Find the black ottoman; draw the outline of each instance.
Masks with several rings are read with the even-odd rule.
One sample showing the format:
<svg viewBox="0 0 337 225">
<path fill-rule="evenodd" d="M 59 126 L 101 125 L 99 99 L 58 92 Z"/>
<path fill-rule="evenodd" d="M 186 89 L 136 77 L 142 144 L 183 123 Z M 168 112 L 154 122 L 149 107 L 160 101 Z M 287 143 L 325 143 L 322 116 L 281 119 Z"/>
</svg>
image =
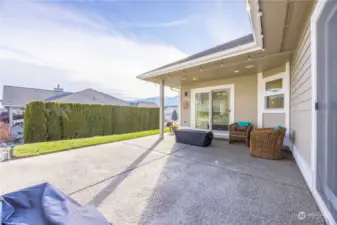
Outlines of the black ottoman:
<svg viewBox="0 0 337 225">
<path fill-rule="evenodd" d="M 181 143 L 198 146 L 205 147 L 209 146 L 211 143 L 213 139 L 213 133 L 210 131 L 193 130 L 189 129 L 181 129 L 176 131 L 175 132 L 176 142 Z"/>
</svg>

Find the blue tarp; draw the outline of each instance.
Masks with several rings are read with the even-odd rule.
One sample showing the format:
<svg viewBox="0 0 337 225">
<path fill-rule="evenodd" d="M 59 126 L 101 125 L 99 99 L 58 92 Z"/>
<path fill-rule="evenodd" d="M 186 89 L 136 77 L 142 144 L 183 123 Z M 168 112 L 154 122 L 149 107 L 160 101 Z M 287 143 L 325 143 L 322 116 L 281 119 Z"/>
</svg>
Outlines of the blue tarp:
<svg viewBox="0 0 337 225">
<path fill-rule="evenodd" d="M 83 206 L 78 203 L 48 183 L 44 183 L 1 196 L 2 210 L 1 220 L 3 225 L 93 225 L 91 224 L 100 225 L 109 225 L 109 223 L 99 211 L 93 206 Z"/>
</svg>

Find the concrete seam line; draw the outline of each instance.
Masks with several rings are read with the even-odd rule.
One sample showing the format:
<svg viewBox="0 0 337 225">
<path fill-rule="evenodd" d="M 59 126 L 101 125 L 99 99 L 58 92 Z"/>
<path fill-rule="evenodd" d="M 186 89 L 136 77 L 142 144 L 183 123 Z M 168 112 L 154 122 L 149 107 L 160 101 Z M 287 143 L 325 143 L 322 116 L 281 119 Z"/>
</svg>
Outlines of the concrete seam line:
<svg viewBox="0 0 337 225">
<path fill-rule="evenodd" d="M 138 147 L 143 149 L 150 150 L 149 148 L 148 148 L 134 144 L 128 143 L 121 143 L 123 144 L 131 146 Z M 153 150 L 150 151 L 153 151 L 159 153 L 166 155 L 165 156 L 169 154 L 161 152 L 151 149 Z"/>
<path fill-rule="evenodd" d="M 136 169 L 146 165 L 163 158 L 171 155 L 172 157 L 172 153 L 174 153 L 185 148 L 189 147 L 190 146 L 186 146 L 184 147 L 179 149 L 169 154 L 161 152 L 155 151 L 157 150 L 151 150 L 164 155 L 148 162 L 141 164 L 133 168 L 128 169 L 130 170 L 125 170 L 115 175 L 113 175 L 97 182 L 93 184 L 87 186 L 77 190 L 70 193 L 68 194 L 71 195 L 72 195 L 80 192 L 87 189 L 95 186 L 109 180 L 121 175 L 125 173 L 131 172 L 132 171 Z M 132 146 L 139 147 L 144 149 L 148 149 L 149 150 L 148 148 L 144 148 L 144 147 L 132 144 L 126 143 L 122 143 L 124 144 Z"/>
<path fill-rule="evenodd" d="M 181 150 L 190 147 L 188 146 L 189 145 L 185 146 L 174 151 L 170 153 L 166 153 L 155 150 L 152 149 L 152 151 L 163 154 L 167 155 L 171 155 Z M 144 149 L 150 150 L 149 149 L 149 148 L 134 144 L 128 143 L 124 143 L 120 142 L 123 144 L 137 147 Z"/>
<path fill-rule="evenodd" d="M 103 179 L 96 182 L 95 183 L 84 187 L 69 193 L 68 194 L 68 195 L 72 195 L 78 193 L 87 189 L 95 186 L 109 180 L 119 176 L 126 173 L 130 172 L 145 165 L 149 164 L 153 162 L 161 159 L 168 156 L 168 155 L 164 154 L 166 155 L 164 155 L 153 160 L 147 162 L 143 164 L 141 164 L 133 168 L 131 168 L 127 170 L 125 170 L 119 173 Z"/>
</svg>

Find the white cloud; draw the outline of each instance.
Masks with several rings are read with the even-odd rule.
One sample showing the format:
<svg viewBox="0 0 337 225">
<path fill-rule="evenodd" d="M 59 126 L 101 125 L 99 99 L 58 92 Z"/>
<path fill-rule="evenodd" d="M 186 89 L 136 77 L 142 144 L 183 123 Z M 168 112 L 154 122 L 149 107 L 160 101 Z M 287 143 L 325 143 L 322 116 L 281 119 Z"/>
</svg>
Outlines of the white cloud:
<svg viewBox="0 0 337 225">
<path fill-rule="evenodd" d="M 172 21 L 160 23 L 156 23 L 142 24 L 132 24 L 132 26 L 139 27 L 149 28 L 166 27 L 171 27 L 187 24 L 188 22 L 188 20 L 176 20 Z"/>
<path fill-rule="evenodd" d="M 215 1 L 206 9 L 208 14 L 213 16 L 203 18 L 204 24 L 207 28 L 211 36 L 211 41 L 213 45 L 218 45 L 241 37 L 250 33 L 252 33 L 248 15 L 246 11 L 245 2 L 244 0 L 237 1 L 233 1 L 219 0 L 220 1 Z"/>
<path fill-rule="evenodd" d="M 81 83 L 112 93 L 117 93 L 124 97 L 140 98 L 158 95 L 158 87 L 152 84 L 148 84 L 135 78 L 138 74 L 186 56 L 183 52 L 173 46 L 145 43 L 138 40 L 134 37 L 128 37 L 115 30 L 113 25 L 98 15 L 85 16 L 79 13 L 58 6 L 35 3 L 7 3 L 0 4 L 0 75 L 1 85 L 6 84 L 16 85 L 24 80 L 39 79 L 49 74 L 48 70 L 53 70 L 53 80 L 59 84 L 75 89 L 68 84 Z M 53 88 L 47 79 L 38 83 L 37 88 Z M 160 25 L 166 26 L 178 25 L 179 21 L 170 23 Z M 168 95 L 174 95 L 177 93 L 168 91 Z M 25 70 L 17 68 L 24 65 Z M 9 61 L 11 66 L 7 65 Z"/>
</svg>

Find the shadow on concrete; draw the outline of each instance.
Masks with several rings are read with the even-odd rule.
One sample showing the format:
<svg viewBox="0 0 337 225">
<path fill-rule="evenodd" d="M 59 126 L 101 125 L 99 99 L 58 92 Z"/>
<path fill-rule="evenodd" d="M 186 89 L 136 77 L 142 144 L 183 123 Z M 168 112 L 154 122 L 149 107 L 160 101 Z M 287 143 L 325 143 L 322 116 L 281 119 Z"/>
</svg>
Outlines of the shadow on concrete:
<svg viewBox="0 0 337 225">
<path fill-rule="evenodd" d="M 192 157 L 179 157 L 179 154 L 174 154 L 166 159 L 165 165 L 161 170 L 159 176 L 145 207 L 144 208 L 137 224 L 141 225 L 154 224 L 191 224 L 195 225 L 212 224 L 225 224 L 229 225 L 244 224 L 252 224 L 256 225 L 267 224 L 303 224 L 298 219 L 298 213 L 302 211 L 311 213 L 318 216 L 311 218 L 307 218 L 305 222 L 309 224 L 325 224 L 318 209 L 310 194 L 307 190 L 289 186 L 281 183 L 276 183 L 266 179 L 261 179 L 253 175 L 233 171 L 208 164 L 196 162 Z M 235 164 L 244 162 L 239 158 L 247 158 L 246 165 L 254 170 L 256 165 L 253 162 L 261 160 L 249 157 L 247 149 L 239 145 L 225 145 L 225 142 L 215 140 L 211 147 L 206 148 L 202 148 L 190 146 L 188 151 L 201 154 L 206 158 L 210 155 L 214 154 L 214 159 L 221 160 L 221 157 L 227 157 L 227 162 L 231 161 Z M 240 153 L 247 154 L 247 157 L 240 157 Z M 269 167 L 271 170 L 274 165 L 270 163 Z M 232 149 L 222 149 L 229 146 Z M 215 152 L 223 152 L 223 154 L 219 154 Z"/>
<path fill-rule="evenodd" d="M 103 202 L 105 198 L 109 196 L 128 176 L 132 171 L 134 169 L 142 162 L 144 158 L 146 158 L 149 153 L 163 140 L 159 139 L 149 148 L 124 170 L 121 174 L 117 175 L 115 179 L 113 180 L 102 190 L 87 203 L 91 204 L 97 207 Z M 92 185 L 91 186 L 95 185 L 99 183 L 97 183 Z M 98 182 L 101 183 L 102 181 Z"/>
</svg>

